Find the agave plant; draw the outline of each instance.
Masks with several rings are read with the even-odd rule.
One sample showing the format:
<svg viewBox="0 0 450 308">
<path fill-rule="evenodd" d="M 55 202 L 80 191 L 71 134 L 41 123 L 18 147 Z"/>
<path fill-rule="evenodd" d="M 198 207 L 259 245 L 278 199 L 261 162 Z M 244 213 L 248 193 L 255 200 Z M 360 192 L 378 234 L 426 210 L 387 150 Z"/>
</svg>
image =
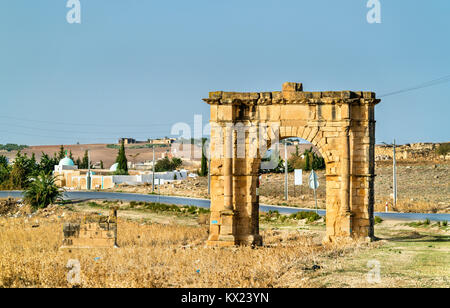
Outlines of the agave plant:
<svg viewBox="0 0 450 308">
<path fill-rule="evenodd" d="M 53 203 L 62 196 L 62 193 L 56 185 L 55 183 L 56 177 L 55 177 L 49 173 L 42 172 L 36 177 L 32 178 L 31 182 L 24 194 L 24 200 L 31 205 L 32 209 L 44 208 Z"/>
</svg>

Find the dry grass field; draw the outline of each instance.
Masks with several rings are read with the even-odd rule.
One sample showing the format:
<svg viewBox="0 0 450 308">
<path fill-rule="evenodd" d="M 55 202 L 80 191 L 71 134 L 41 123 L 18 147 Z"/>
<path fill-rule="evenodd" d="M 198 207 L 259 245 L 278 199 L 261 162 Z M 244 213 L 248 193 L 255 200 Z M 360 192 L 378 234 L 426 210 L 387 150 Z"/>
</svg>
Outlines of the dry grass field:
<svg viewBox="0 0 450 308">
<path fill-rule="evenodd" d="M 345 243 L 341 246 L 320 244 L 324 229 L 323 221 L 309 224 L 302 222 L 264 222 L 262 226 L 265 247 L 210 248 L 203 246 L 207 236 L 207 228 L 198 222 L 197 216 L 168 213 L 158 213 L 130 208 L 128 204 L 121 204 L 123 210 L 119 210 L 118 242 L 120 249 L 89 249 L 59 250 L 62 240 L 62 223 L 88 211 L 107 212 L 107 205 L 78 204 L 65 206 L 55 206 L 32 217 L 8 218 L 0 217 L 0 287 L 74 287 L 67 280 L 69 269 L 65 267 L 71 259 L 79 260 L 81 267 L 81 287 L 226 287 L 375 287 L 406 286 L 449 287 L 450 265 L 449 229 L 436 226 L 412 227 L 402 223 L 396 224 L 384 222 L 377 226 L 377 235 L 384 239 L 374 243 Z M 367 281 L 368 261 L 376 259 L 381 263 L 381 285 Z"/>
<path fill-rule="evenodd" d="M 119 249 L 97 249 L 67 252 L 57 251 L 62 241 L 61 222 L 41 221 L 39 227 L 35 228 L 21 220 L 12 219 L 8 221 L 4 219 L 0 221 L 0 287 L 71 287 L 66 278 L 68 271 L 65 266 L 71 258 L 79 260 L 82 270 L 82 287 L 307 287 L 312 285 L 301 275 L 303 267 L 310 267 L 321 258 L 336 254 L 343 254 L 354 249 L 353 247 L 325 247 L 315 244 L 310 236 L 289 235 L 284 244 L 269 232 L 265 232 L 266 244 L 277 243 L 273 247 L 253 249 L 249 247 L 226 249 L 204 248 L 203 243 L 207 236 L 206 227 L 194 227 L 175 225 L 150 225 L 124 221 L 119 221 Z M 286 275 L 291 276 L 287 281 Z"/>
</svg>

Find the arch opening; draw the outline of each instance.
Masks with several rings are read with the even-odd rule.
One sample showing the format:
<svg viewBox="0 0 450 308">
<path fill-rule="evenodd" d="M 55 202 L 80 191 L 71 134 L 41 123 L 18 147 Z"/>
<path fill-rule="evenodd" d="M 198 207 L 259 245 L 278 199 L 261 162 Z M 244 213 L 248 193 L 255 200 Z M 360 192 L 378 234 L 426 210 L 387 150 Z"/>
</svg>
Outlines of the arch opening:
<svg viewBox="0 0 450 308">
<path fill-rule="evenodd" d="M 260 203 L 271 205 L 283 205 L 293 207 L 311 209 L 315 209 L 314 191 L 310 189 L 308 179 L 313 169 L 319 178 L 319 187 L 317 191 L 318 209 L 325 209 L 326 203 L 326 163 L 320 151 L 312 144 L 303 139 L 290 137 L 282 140 L 278 143 L 271 146 L 266 152 L 261 155 L 261 163 L 258 170 L 254 170 L 259 173 L 259 185 L 258 194 L 260 198 Z M 288 164 L 288 173 L 286 177 L 285 166 L 286 157 Z"/>
</svg>

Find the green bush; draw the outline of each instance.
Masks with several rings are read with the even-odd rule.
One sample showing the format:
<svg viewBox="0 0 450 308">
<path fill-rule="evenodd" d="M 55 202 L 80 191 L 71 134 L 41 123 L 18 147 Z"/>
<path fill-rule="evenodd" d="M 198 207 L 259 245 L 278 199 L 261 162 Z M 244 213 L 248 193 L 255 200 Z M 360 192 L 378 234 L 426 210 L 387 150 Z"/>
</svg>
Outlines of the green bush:
<svg viewBox="0 0 450 308">
<path fill-rule="evenodd" d="M 194 206 L 179 206 L 171 204 L 155 203 L 143 202 L 139 202 L 131 201 L 130 204 L 130 208 L 134 208 L 139 205 L 142 206 L 143 209 L 158 213 L 166 212 L 179 213 L 183 213 L 195 215 L 202 214 L 210 213 L 209 209 L 206 209 Z"/>
<path fill-rule="evenodd" d="M 374 218 L 374 220 L 375 224 L 379 224 L 383 222 L 383 219 L 377 216 Z"/>
<path fill-rule="evenodd" d="M 48 174 L 41 172 L 38 176 L 33 178 L 25 191 L 24 196 L 25 202 L 29 203 L 33 209 L 44 208 L 53 203 L 63 195 L 55 184 L 55 177 L 50 174 Z"/>
<path fill-rule="evenodd" d="M 31 159 L 26 156 L 28 155 L 22 155 L 19 151 L 16 156 L 15 161 L 10 170 L 7 183 L 3 183 L 2 186 L 8 189 L 15 189 L 20 190 L 25 189 L 29 186 L 30 182 L 30 178 L 39 174 L 39 168 L 35 161 L 34 156 Z"/>
<path fill-rule="evenodd" d="M 162 159 L 157 161 L 155 165 L 155 172 L 162 172 L 171 171 L 175 170 L 182 165 L 182 160 L 178 158 L 173 158 L 172 160 L 170 159 L 166 156 L 166 157 Z"/>
<path fill-rule="evenodd" d="M 316 212 L 311 211 L 307 211 L 309 212 L 299 212 L 290 215 L 290 218 L 297 220 L 300 220 L 307 219 L 308 222 L 313 222 L 318 220 L 322 217 L 316 213 Z"/>
<path fill-rule="evenodd" d="M 92 202 L 88 202 L 88 206 L 95 208 L 99 208 L 100 206 L 100 208 L 103 206 L 95 202 L 90 201 Z"/>
<path fill-rule="evenodd" d="M 442 224 L 443 227 L 447 227 L 448 225 L 448 221 L 443 221 Z"/>
<path fill-rule="evenodd" d="M 444 156 L 448 154 L 450 151 L 450 143 L 444 143 L 437 147 L 436 152 L 439 155 L 444 155 Z"/>
<path fill-rule="evenodd" d="M 28 146 L 26 145 L 8 144 L 6 144 L 4 145 L 0 144 L 0 150 L 5 150 L 9 152 L 14 151 L 20 151 L 26 148 L 28 148 Z"/>
</svg>

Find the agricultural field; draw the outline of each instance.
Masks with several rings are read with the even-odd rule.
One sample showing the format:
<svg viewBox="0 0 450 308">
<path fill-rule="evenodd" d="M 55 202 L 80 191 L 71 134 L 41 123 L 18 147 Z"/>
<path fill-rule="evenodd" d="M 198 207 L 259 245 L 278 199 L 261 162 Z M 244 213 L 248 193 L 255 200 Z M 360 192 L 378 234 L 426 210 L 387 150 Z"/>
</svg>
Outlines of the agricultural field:
<svg viewBox="0 0 450 308">
<path fill-rule="evenodd" d="M 220 287 L 394 287 L 449 287 L 450 267 L 450 230 L 447 225 L 427 222 L 406 223 L 377 220 L 376 233 L 380 240 L 372 243 L 349 242 L 338 245 L 320 243 L 325 231 L 323 218 L 312 216 L 304 217 L 284 216 L 274 213 L 261 215 L 261 225 L 264 247 L 209 248 L 204 245 L 208 235 L 207 221 L 208 211 L 190 207 L 181 207 L 137 202 L 123 203 L 95 201 L 51 206 L 33 213 L 26 206 L 4 210 L 0 215 L 0 287 L 205 287 L 209 288 Z M 119 248 L 101 249 L 59 250 L 63 239 L 62 226 L 65 221 L 90 213 L 107 214 L 111 206 L 119 206 L 118 239 Z M 78 260 L 81 266 L 81 283 L 77 285 L 70 284 L 67 279 L 69 260 Z M 371 274 L 374 266 L 379 269 L 379 276 Z"/>
</svg>

